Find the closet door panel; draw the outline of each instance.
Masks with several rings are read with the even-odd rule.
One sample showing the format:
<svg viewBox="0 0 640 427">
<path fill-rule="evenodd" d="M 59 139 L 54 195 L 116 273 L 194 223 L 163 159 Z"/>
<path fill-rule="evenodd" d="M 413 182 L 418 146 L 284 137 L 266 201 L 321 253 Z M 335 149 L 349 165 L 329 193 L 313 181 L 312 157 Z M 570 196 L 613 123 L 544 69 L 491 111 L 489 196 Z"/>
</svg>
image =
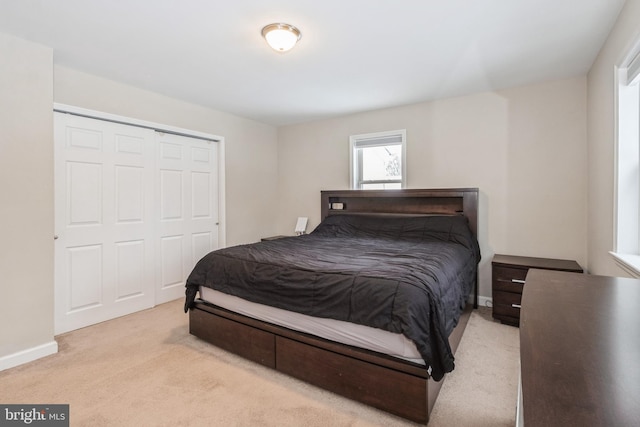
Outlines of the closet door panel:
<svg viewBox="0 0 640 427">
<path fill-rule="evenodd" d="M 184 287 L 187 276 L 200 258 L 218 247 L 218 237 L 217 144 L 209 141 L 169 134 L 157 133 L 158 149 L 158 217 L 159 239 L 157 269 L 162 278 L 156 293 L 156 304 L 179 298 L 184 297 Z"/>
<path fill-rule="evenodd" d="M 55 112 L 55 223 L 57 238 L 55 245 L 55 333 L 59 334 L 144 309 L 152 307 L 155 299 L 154 290 L 155 227 L 152 213 L 154 206 L 154 132 L 151 130 Z"/>
</svg>

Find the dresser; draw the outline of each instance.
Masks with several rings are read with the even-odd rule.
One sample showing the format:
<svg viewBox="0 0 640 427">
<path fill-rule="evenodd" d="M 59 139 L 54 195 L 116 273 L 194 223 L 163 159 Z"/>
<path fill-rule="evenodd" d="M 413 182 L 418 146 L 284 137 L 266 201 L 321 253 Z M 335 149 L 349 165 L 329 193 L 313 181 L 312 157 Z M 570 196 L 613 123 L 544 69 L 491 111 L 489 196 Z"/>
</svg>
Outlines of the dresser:
<svg viewBox="0 0 640 427">
<path fill-rule="evenodd" d="M 550 259 L 496 254 L 492 261 L 492 283 L 493 315 L 494 319 L 499 320 L 503 323 L 518 326 L 520 321 L 521 300 L 526 276 L 530 268 L 581 273 L 584 271 L 577 262 L 572 260 Z"/>
<path fill-rule="evenodd" d="M 640 337 L 640 280 L 533 269 L 528 276 L 523 296 L 520 329 L 521 393 L 518 410 L 520 424 L 528 427 L 575 426 L 640 426 Z"/>
</svg>

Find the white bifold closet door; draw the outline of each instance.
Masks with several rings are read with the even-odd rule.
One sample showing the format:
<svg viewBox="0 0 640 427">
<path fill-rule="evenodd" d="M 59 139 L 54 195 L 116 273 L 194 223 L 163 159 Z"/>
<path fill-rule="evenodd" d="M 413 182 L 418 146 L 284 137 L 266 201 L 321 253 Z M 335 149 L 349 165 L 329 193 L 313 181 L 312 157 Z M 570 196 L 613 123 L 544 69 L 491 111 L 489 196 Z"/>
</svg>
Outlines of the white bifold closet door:
<svg viewBox="0 0 640 427">
<path fill-rule="evenodd" d="M 186 278 L 198 258 L 217 247 L 218 226 L 217 221 L 217 143 L 203 140 L 159 133 L 154 130 L 56 112 L 54 116 L 55 172 L 55 333 L 58 334 L 152 307 L 156 304 L 183 297 Z"/>
<path fill-rule="evenodd" d="M 156 249 L 157 275 L 156 303 L 166 302 L 184 296 L 186 278 L 198 260 L 218 246 L 218 216 L 217 145 L 212 142 L 175 135 L 158 133 L 158 172 L 156 206 L 158 236 Z"/>
</svg>

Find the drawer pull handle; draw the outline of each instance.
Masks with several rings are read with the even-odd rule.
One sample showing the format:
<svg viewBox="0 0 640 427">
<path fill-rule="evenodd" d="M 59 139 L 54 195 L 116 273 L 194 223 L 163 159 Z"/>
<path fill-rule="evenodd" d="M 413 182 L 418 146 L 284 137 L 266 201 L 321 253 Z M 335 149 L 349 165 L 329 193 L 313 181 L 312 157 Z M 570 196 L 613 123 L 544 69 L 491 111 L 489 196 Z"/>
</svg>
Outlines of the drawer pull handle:
<svg viewBox="0 0 640 427">
<path fill-rule="evenodd" d="M 519 304 L 513 304 L 511 305 L 513 308 L 517 308 L 520 309 L 521 307 L 521 305 Z"/>
<path fill-rule="evenodd" d="M 525 280 L 513 279 L 511 279 L 511 282 L 521 284 L 525 284 Z"/>
</svg>

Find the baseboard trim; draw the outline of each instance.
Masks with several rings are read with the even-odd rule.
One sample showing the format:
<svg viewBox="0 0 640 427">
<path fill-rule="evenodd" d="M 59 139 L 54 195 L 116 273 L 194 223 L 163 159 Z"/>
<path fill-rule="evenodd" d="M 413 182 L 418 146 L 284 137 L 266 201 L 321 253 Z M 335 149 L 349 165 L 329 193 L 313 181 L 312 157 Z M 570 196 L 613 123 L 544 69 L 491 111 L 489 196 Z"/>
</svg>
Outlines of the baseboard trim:
<svg viewBox="0 0 640 427">
<path fill-rule="evenodd" d="M 54 339 L 53 341 L 34 347 L 11 354 L 1 357 L 0 358 L 0 371 L 12 368 L 58 352 L 58 344 Z"/>
</svg>

